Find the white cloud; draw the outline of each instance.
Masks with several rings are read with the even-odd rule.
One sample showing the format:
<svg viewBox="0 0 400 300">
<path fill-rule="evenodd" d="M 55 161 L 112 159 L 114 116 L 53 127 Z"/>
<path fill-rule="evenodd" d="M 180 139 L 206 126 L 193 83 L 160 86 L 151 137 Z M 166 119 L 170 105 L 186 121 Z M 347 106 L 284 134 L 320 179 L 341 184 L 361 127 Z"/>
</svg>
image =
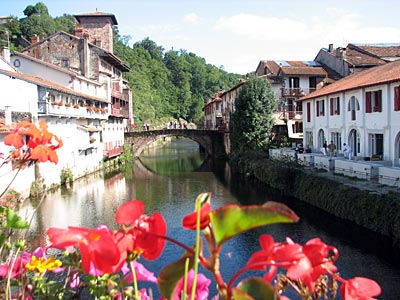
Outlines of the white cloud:
<svg viewBox="0 0 400 300">
<path fill-rule="evenodd" d="M 194 13 L 190 13 L 185 15 L 183 21 L 184 19 L 184 23 L 196 24 L 197 23 L 200 21 L 200 17 L 196 14 Z"/>
</svg>

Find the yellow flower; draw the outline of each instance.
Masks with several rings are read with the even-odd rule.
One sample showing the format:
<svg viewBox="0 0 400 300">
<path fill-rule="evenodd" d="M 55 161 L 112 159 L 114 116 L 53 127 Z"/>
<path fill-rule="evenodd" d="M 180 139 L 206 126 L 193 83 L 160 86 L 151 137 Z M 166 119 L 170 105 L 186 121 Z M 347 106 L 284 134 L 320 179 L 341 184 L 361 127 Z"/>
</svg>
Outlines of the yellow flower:
<svg viewBox="0 0 400 300">
<path fill-rule="evenodd" d="M 60 260 L 56 260 L 52 257 L 51 257 L 46 260 L 42 257 L 38 258 L 35 257 L 37 256 L 32 256 L 30 262 L 25 265 L 26 269 L 30 271 L 35 271 L 36 269 L 39 273 L 43 274 L 46 270 L 52 271 L 58 268 L 63 264 Z"/>
</svg>

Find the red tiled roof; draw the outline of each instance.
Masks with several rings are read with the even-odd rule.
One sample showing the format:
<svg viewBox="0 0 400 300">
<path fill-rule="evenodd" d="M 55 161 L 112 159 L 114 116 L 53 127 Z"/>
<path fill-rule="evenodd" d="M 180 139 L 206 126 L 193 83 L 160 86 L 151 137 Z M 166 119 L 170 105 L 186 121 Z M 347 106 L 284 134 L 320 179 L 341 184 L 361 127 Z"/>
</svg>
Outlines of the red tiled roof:
<svg viewBox="0 0 400 300">
<path fill-rule="evenodd" d="M 381 66 L 374 67 L 352 75 L 348 76 L 344 78 L 305 96 L 299 99 L 299 101 L 302 101 L 340 92 L 351 90 L 359 88 L 398 81 L 400 81 L 400 60 L 398 60 L 393 62 L 387 63 Z"/>
<path fill-rule="evenodd" d="M 290 66 L 292 67 L 281 67 L 282 72 L 286 75 L 314 75 L 327 76 L 327 73 L 323 67 L 300 66 L 299 67 L 295 66 Z"/>
<path fill-rule="evenodd" d="M 109 103 L 106 99 L 98 97 L 93 96 L 75 91 L 60 85 L 54 83 L 36 76 L 31 75 L 29 74 L 13 72 L 0 69 L 0 74 L 8 76 L 17 78 L 31 83 L 49 88 L 68 94 L 93 100 L 99 101 L 102 102 Z"/>
<path fill-rule="evenodd" d="M 373 66 L 382 65 L 386 63 L 385 61 L 379 58 L 369 55 L 357 50 L 358 49 L 347 48 L 346 51 L 345 60 L 354 66 L 358 67 L 367 66 Z"/>
<path fill-rule="evenodd" d="M 400 44 L 349 44 L 348 47 L 351 47 L 357 49 L 361 49 L 361 50 L 381 58 L 393 58 L 400 59 Z"/>
</svg>

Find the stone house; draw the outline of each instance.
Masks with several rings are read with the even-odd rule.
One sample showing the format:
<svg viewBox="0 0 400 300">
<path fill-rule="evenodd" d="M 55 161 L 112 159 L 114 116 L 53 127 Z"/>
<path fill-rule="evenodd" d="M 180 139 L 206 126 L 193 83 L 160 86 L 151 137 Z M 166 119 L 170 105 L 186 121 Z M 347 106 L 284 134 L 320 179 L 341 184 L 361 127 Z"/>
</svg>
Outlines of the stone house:
<svg viewBox="0 0 400 300">
<path fill-rule="evenodd" d="M 114 15 L 100 12 L 75 15 L 79 23 L 73 35 L 63 32 L 56 33 L 40 41 L 36 36 L 33 37 L 32 44 L 21 51 L 12 55 L 13 64 L 25 72 L 48 79 L 78 92 L 86 93 L 104 100 L 107 104 L 107 120 L 102 123 L 102 141 L 104 145 L 104 157 L 107 159 L 120 154 L 123 149 L 124 133 L 133 123 L 131 99 L 132 101 L 131 90 L 127 81 L 123 78 L 123 74 L 131 69 L 113 54 L 113 27 L 118 24 Z M 59 77 L 54 77 L 54 70 L 65 69 L 64 73 L 58 71 Z M 20 64 L 24 57 L 24 65 Z M 36 61 L 43 61 L 41 65 Z M 47 69 L 43 70 L 46 63 Z M 55 67 L 47 67 L 51 64 Z M 31 57 L 31 61 L 26 57 Z"/>
</svg>

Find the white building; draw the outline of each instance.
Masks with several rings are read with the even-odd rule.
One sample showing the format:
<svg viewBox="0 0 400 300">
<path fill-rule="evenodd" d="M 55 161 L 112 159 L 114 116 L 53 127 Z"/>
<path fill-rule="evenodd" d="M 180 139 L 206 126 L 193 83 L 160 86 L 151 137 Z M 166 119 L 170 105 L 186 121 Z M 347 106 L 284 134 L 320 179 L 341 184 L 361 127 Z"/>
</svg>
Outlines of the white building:
<svg viewBox="0 0 400 300">
<path fill-rule="evenodd" d="M 356 74 L 351 75 L 301 98 L 303 114 L 304 145 L 310 147 L 312 152 L 319 152 L 325 140 L 329 143 L 332 139 L 340 153 L 343 143 L 350 145 L 356 160 L 382 160 L 388 162 L 393 166 L 399 166 L 400 152 L 400 61 L 396 61 L 368 69 Z"/>
<path fill-rule="evenodd" d="M 58 164 L 48 163 L 39 164 L 38 174 L 44 179 L 44 183 L 48 188 L 53 184 L 60 184 L 60 177 L 62 170 L 68 168 L 73 172 L 74 178 L 80 177 L 98 170 L 102 167 L 103 155 L 102 130 L 102 123 L 106 121 L 108 117 L 107 110 L 108 102 L 101 98 L 77 92 L 54 83 L 32 75 L 14 72 L 0 69 L 0 89 L 1 93 L 0 106 L 4 106 L 4 122 L 2 138 L 21 120 L 28 120 L 36 124 L 42 119 L 46 121 L 49 127 L 49 131 L 62 139 L 64 145 L 57 152 L 59 159 Z M 15 182 L 16 191 L 25 191 L 29 189 L 33 181 L 37 179 L 33 173 L 33 168 L 28 168 L 18 176 L 22 178 L 21 183 Z M 3 145 L 3 152 L 8 154 L 9 148 Z M 1 181 L 7 184 L 8 180 Z"/>
</svg>

